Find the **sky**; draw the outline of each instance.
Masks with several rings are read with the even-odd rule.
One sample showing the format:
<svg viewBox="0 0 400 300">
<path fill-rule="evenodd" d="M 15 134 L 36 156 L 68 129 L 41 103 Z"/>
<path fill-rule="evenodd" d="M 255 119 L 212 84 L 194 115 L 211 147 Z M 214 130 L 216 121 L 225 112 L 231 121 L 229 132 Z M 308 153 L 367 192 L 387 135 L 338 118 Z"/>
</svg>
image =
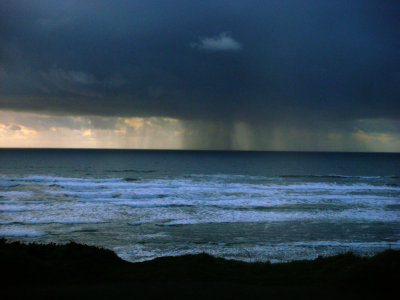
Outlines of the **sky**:
<svg viewBox="0 0 400 300">
<path fill-rule="evenodd" d="M 102 0 L 64 0 L 16 1 L 0 1 L 0 147 L 35 147 L 260 150 L 319 151 L 361 151 L 400 152 L 400 1 L 376 0 L 262 0 L 243 1 L 207 0 L 198 1 L 176 0 L 110 1 Z"/>
</svg>

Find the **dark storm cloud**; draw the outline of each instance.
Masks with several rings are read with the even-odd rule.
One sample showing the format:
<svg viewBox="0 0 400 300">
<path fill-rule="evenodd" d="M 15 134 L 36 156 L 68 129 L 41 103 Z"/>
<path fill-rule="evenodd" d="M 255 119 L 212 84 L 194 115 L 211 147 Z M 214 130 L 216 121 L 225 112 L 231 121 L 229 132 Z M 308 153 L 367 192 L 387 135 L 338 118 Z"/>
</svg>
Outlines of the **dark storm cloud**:
<svg viewBox="0 0 400 300">
<path fill-rule="evenodd" d="M 283 123 L 311 128 L 321 121 L 345 121 L 369 118 L 400 118 L 400 1 L 335 1 L 325 0 L 305 1 L 178 1 L 78 1 L 0 1 L 0 109 L 46 112 L 50 114 L 116 116 L 160 116 L 177 118 L 191 122 L 218 119 L 228 131 L 233 122 L 245 122 L 256 127 Z"/>
</svg>

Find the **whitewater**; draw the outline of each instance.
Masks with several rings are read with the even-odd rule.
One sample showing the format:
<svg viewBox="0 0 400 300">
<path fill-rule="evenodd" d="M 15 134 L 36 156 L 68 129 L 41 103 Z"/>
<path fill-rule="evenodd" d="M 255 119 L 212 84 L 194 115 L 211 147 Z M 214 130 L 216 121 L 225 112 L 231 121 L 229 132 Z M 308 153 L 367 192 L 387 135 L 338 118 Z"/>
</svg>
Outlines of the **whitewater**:
<svg viewBox="0 0 400 300">
<path fill-rule="evenodd" d="M 135 153 L 124 158 L 127 163 L 123 167 L 111 168 L 104 162 L 102 169 L 89 170 L 93 162 L 88 159 L 80 166 L 67 164 L 69 152 L 57 155 L 63 168 L 56 169 L 49 159 L 34 167 L 3 168 L 0 174 L 0 236 L 12 240 L 65 243 L 71 241 L 104 247 L 114 250 L 121 257 L 130 261 L 141 261 L 163 256 L 205 252 L 218 256 L 249 261 L 282 261 L 314 258 L 320 255 L 328 255 L 350 251 L 368 255 L 389 248 L 400 248 L 400 192 L 399 177 L 392 168 L 385 173 L 372 171 L 361 174 L 354 172 L 327 172 L 309 173 L 310 169 L 303 168 L 301 174 L 292 170 L 280 170 L 281 174 L 269 172 L 248 172 L 239 166 L 235 172 L 221 164 L 217 170 L 201 173 L 202 168 L 195 164 L 180 169 L 156 168 L 152 163 L 147 167 L 142 152 L 140 168 L 126 168 Z M 236 163 L 240 157 L 236 154 L 227 163 Z M 160 153 L 150 154 L 151 160 L 160 159 Z M 213 154 L 207 154 L 204 159 L 212 159 Z M 199 162 L 196 155 L 191 161 Z"/>
</svg>

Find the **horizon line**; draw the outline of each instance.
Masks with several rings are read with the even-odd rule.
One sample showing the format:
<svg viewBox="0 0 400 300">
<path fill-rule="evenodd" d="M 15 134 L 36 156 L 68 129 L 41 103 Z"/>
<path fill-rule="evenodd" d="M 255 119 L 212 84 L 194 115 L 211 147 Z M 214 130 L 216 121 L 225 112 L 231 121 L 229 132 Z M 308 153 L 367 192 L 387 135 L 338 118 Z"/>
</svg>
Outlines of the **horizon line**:
<svg viewBox="0 0 400 300">
<path fill-rule="evenodd" d="M 380 151 L 352 151 L 330 150 L 256 150 L 228 149 L 187 149 L 165 148 L 102 148 L 88 147 L 84 148 L 74 147 L 1 147 L 0 145 L 0 150 L 106 150 L 129 151 L 184 151 L 223 152 L 281 152 L 304 153 L 363 153 L 400 154 L 400 152 Z"/>
</svg>

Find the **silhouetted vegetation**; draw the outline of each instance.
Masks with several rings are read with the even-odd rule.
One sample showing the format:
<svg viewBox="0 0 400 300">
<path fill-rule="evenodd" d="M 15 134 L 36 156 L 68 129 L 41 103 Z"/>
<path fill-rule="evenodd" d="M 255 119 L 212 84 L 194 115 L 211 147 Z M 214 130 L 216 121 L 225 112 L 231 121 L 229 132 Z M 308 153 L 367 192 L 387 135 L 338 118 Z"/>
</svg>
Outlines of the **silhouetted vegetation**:
<svg viewBox="0 0 400 300">
<path fill-rule="evenodd" d="M 387 293 L 395 290 L 400 268 L 400 250 L 388 250 L 372 257 L 361 257 L 348 253 L 325 258 L 321 257 L 311 261 L 296 261 L 288 263 L 249 263 L 213 257 L 207 254 L 187 255 L 176 257 L 164 257 L 141 263 L 132 263 L 122 260 L 112 251 L 91 246 L 82 245 L 72 242 L 64 245 L 48 244 L 25 244 L 18 242 L 10 242 L 0 239 L 0 261 L 2 273 L 5 277 L 3 292 L 6 297 L 23 296 L 57 296 L 94 297 L 119 296 L 176 297 L 182 296 L 202 298 L 210 295 L 221 297 L 244 297 L 250 293 L 255 296 L 268 295 L 277 298 L 296 297 L 305 299 L 310 296 L 328 298 L 346 297 L 350 299 L 356 295 L 369 298 L 382 297 L 383 293 Z"/>
</svg>

